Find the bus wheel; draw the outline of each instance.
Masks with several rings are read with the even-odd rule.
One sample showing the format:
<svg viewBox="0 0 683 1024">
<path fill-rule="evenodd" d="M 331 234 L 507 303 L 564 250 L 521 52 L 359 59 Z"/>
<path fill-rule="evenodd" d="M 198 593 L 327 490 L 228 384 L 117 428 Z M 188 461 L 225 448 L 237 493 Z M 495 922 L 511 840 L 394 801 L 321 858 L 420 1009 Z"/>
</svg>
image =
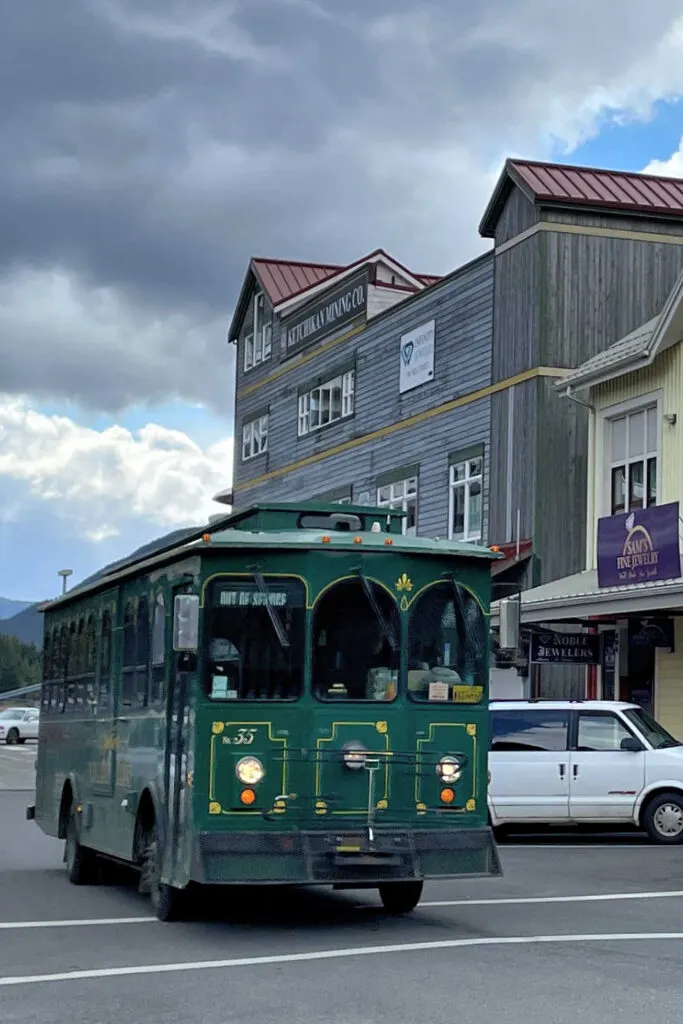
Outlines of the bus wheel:
<svg viewBox="0 0 683 1024">
<path fill-rule="evenodd" d="M 391 882 L 379 886 L 379 894 L 386 912 L 393 914 L 403 914 L 411 912 L 418 904 L 422 895 L 423 881 L 411 881 L 409 882 Z"/>
<path fill-rule="evenodd" d="M 151 902 L 158 920 L 166 922 L 176 920 L 181 916 L 184 892 L 161 881 L 161 861 L 156 833 L 146 847 L 144 852 L 140 885 L 140 891 L 149 893 Z"/>
<path fill-rule="evenodd" d="M 65 847 L 65 859 L 69 881 L 75 885 L 85 885 L 92 884 L 96 879 L 97 866 L 95 853 L 90 849 L 81 845 L 78 838 L 78 832 L 74 810 L 70 808 Z"/>
</svg>

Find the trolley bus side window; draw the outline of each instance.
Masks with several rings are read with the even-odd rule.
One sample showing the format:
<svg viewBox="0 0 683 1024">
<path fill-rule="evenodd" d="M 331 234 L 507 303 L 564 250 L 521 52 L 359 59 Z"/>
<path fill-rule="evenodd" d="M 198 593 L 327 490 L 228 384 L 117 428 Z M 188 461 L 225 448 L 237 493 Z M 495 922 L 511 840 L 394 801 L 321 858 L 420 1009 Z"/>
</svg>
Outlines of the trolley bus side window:
<svg viewBox="0 0 683 1024">
<path fill-rule="evenodd" d="M 442 582 L 429 587 L 417 599 L 411 611 L 408 649 L 407 684 L 409 697 L 417 701 L 440 700 L 454 700 L 453 686 L 484 686 L 484 672 L 487 638 L 487 625 L 482 609 L 472 594 L 456 582 Z"/>
<path fill-rule="evenodd" d="M 303 691 L 305 648 L 305 588 L 302 582 L 294 579 L 270 578 L 266 577 L 246 581 L 244 577 L 223 577 L 211 585 L 205 611 L 205 691 L 212 700 L 296 700 Z"/>
<path fill-rule="evenodd" d="M 322 700 L 357 700 L 386 701 L 394 699 L 397 693 L 400 658 L 400 627 L 398 611 L 394 600 L 381 586 L 360 577 L 356 579 L 340 581 L 329 588 L 319 599 L 314 610 L 312 678 L 315 696 Z"/>
</svg>

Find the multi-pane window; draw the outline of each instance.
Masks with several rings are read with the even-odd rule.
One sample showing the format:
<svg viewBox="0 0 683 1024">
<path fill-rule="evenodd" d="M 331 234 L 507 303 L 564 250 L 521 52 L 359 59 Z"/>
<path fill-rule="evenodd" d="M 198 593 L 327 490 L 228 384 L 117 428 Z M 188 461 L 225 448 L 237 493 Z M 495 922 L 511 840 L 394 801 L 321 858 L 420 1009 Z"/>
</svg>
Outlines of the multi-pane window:
<svg viewBox="0 0 683 1024">
<path fill-rule="evenodd" d="M 298 435 L 303 436 L 322 427 L 353 415 L 354 408 L 355 370 L 351 369 L 299 395 L 298 408 Z"/>
<path fill-rule="evenodd" d="M 247 371 L 260 364 L 270 357 L 272 344 L 272 319 L 270 314 L 266 309 L 265 299 L 263 293 L 259 292 L 253 298 L 253 312 L 252 323 L 244 339 L 244 370 Z"/>
<path fill-rule="evenodd" d="M 379 507 L 395 510 L 401 510 L 408 513 L 407 518 L 403 520 L 403 534 L 415 536 L 417 517 L 418 480 L 417 475 L 405 479 L 394 481 L 378 487 L 377 492 L 377 503 Z"/>
<path fill-rule="evenodd" d="M 268 441 L 268 435 L 269 417 L 266 413 L 244 424 L 242 428 L 242 460 L 244 461 L 267 451 Z"/>
<path fill-rule="evenodd" d="M 449 539 L 478 543 L 482 538 L 483 488 L 483 455 L 478 455 L 455 462 L 450 466 L 449 511 Z"/>
<path fill-rule="evenodd" d="M 610 488 L 610 510 L 612 515 L 654 505 L 657 501 L 657 406 L 653 405 L 610 419 L 609 424 Z"/>
</svg>

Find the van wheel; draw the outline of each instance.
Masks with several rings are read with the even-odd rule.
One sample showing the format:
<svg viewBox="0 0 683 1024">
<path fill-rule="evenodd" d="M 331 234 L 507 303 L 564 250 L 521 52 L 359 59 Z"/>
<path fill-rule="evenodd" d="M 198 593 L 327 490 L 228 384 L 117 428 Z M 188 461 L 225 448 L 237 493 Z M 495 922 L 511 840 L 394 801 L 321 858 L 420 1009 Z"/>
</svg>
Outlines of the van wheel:
<svg viewBox="0 0 683 1024">
<path fill-rule="evenodd" d="M 411 882 L 398 882 L 386 883 L 379 886 L 379 894 L 385 910 L 391 914 L 403 914 L 411 912 L 418 904 L 421 898 L 423 887 L 423 882 L 409 881 Z"/>
<path fill-rule="evenodd" d="M 672 792 L 659 794 L 648 803 L 643 816 L 643 824 L 651 840 L 660 844 L 678 845 L 683 842 L 683 795 Z"/>
</svg>

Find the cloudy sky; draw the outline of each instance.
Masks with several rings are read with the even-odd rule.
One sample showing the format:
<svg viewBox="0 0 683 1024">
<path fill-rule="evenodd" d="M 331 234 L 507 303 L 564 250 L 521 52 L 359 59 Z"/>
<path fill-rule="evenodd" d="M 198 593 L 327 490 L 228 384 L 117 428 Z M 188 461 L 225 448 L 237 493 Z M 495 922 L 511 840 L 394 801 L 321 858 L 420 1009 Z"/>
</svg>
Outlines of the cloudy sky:
<svg viewBox="0 0 683 1024">
<path fill-rule="evenodd" d="M 212 510 L 210 496 L 231 482 L 233 356 L 226 343 L 226 329 L 248 259 L 256 254 L 342 263 L 380 246 L 420 272 L 444 273 L 485 249 L 475 229 L 503 160 L 511 155 L 683 174 L 683 11 L 680 0 L 620 1 L 590 0 L 424 0 L 35 0 L 19 3 L 2 3 L 0 52 L 0 596 L 39 600 L 58 589 L 57 569 L 70 565 L 78 578 L 168 529 L 200 520 Z"/>
</svg>

